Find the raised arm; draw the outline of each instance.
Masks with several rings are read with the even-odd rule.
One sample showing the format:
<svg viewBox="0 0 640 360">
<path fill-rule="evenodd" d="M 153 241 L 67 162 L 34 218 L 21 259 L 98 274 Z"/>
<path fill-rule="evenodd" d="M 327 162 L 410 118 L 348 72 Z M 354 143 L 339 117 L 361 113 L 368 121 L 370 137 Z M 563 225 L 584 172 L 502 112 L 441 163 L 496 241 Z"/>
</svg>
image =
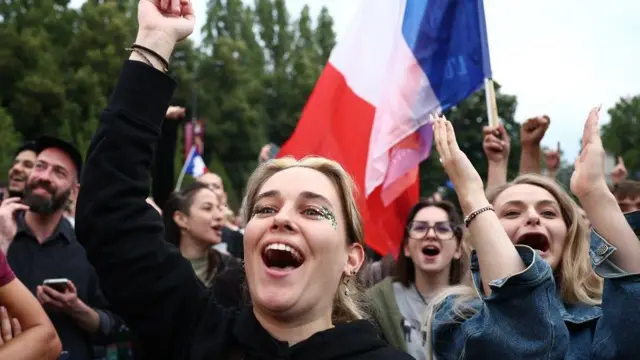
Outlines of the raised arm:
<svg viewBox="0 0 640 360">
<path fill-rule="evenodd" d="M 501 124 L 497 126 L 487 126 L 483 128 L 483 149 L 488 161 L 488 172 L 486 189 L 490 190 L 499 186 L 506 184 L 507 180 L 507 173 L 510 151 L 510 138 L 504 126 Z"/>
<path fill-rule="evenodd" d="M 452 297 L 432 299 L 430 305 L 438 312 L 433 316 L 433 310 L 429 310 L 429 330 L 433 332 L 431 344 L 437 359 L 535 358 L 563 358 L 568 341 L 568 334 L 560 313 L 555 308 L 555 284 L 550 266 L 529 246 L 514 246 L 484 194 L 482 180 L 465 154 L 459 149 L 451 124 L 445 119 L 436 119 L 434 127 L 434 140 L 443 165 L 456 190 L 470 235 L 471 246 L 475 249 L 471 261 L 471 268 L 476 291 L 462 286 L 447 291 L 460 296 L 458 301 Z"/>
<path fill-rule="evenodd" d="M 5 307 L 12 319 L 13 331 L 19 325 L 23 331 L 14 338 L 7 341 L 12 334 L 1 334 L 6 342 L 0 348 L 0 359 L 32 360 L 51 359 L 57 359 L 61 352 L 62 347 L 56 331 L 44 310 L 37 300 L 32 294 L 15 276 L 9 267 L 4 254 L 0 251 L 0 304 Z M 3 323 L 3 332 L 8 328 Z M 5 323 L 9 319 L 2 319 Z M 3 313 L 0 317 L 5 317 Z"/>
<path fill-rule="evenodd" d="M 582 150 L 575 164 L 575 169 L 571 179 L 571 190 L 579 199 L 595 232 L 610 242 L 618 251 L 611 253 L 609 260 L 622 270 L 631 273 L 640 273 L 640 242 L 620 209 L 614 196 L 609 189 L 606 183 L 604 169 L 604 160 L 605 152 L 600 138 L 598 123 L 600 107 L 592 109 L 584 126 L 582 141 Z"/>
<path fill-rule="evenodd" d="M 550 118 L 546 115 L 541 117 L 531 118 L 522 124 L 520 135 L 521 145 L 520 174 L 533 173 L 540 174 L 540 162 L 541 150 L 540 143 L 550 124 Z"/>
<path fill-rule="evenodd" d="M 76 217 L 76 233 L 99 277 L 104 294 L 114 309 L 139 338 L 150 358 L 180 357 L 202 309 L 205 303 L 203 290 L 187 260 L 173 247 L 163 240 L 163 226 L 159 213 L 144 201 L 148 197 L 150 182 L 149 172 L 153 158 L 153 149 L 160 136 L 161 125 L 176 85 L 163 71 L 162 61 L 151 52 L 145 50 L 140 53 L 134 52 L 124 66 L 114 92 L 101 116 L 100 125 L 90 144 L 82 177 Z M 135 43 L 151 50 L 164 59 L 168 59 L 176 42 L 190 34 L 194 26 L 193 11 L 188 1 L 169 0 L 164 12 L 179 9 L 171 16 L 159 11 L 160 1 L 143 0 L 139 4 L 138 15 L 139 31 Z"/>
<path fill-rule="evenodd" d="M 490 292 L 488 285 L 493 281 L 521 272 L 525 267 L 513 244 L 504 230 L 496 214 L 492 211 L 482 211 L 469 225 L 472 244 L 477 251 L 486 293 Z M 453 183 L 464 215 L 468 216 L 477 211 L 489 208 L 490 205 L 484 193 L 482 181 L 478 173 L 464 153 L 459 149 L 451 123 L 442 117 L 434 122 L 434 139 L 440 159 L 449 177 Z"/>
<path fill-rule="evenodd" d="M 638 238 L 640 231 L 640 212 L 623 214 L 605 182 L 604 163 L 605 154 L 599 134 L 598 121 L 599 107 L 591 111 L 585 125 L 582 141 L 582 150 L 575 165 L 575 170 L 571 180 L 571 189 L 578 197 L 593 227 L 591 238 L 590 253 L 597 274 L 605 279 L 604 284 L 602 304 L 602 315 L 598 321 L 594 335 L 592 346 L 592 359 L 604 360 L 635 358 L 640 351 L 640 343 L 636 340 L 640 334 L 640 267 L 640 242 Z"/>
</svg>

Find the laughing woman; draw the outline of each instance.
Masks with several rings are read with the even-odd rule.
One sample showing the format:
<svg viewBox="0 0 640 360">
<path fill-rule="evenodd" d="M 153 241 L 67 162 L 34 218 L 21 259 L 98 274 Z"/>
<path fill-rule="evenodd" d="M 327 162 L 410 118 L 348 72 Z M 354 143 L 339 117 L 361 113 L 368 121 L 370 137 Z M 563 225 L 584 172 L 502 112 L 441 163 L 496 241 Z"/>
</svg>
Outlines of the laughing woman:
<svg viewBox="0 0 640 360">
<path fill-rule="evenodd" d="M 452 285 L 456 285 L 460 283 L 466 271 L 468 254 L 463 243 L 462 223 L 454 205 L 446 201 L 435 202 L 423 200 L 415 205 L 409 212 L 395 270 L 395 276 L 387 278 L 368 291 L 376 308 L 374 314 L 384 337 L 391 345 L 408 353 L 418 360 L 426 359 L 426 336 L 422 332 L 422 318 L 429 300 L 440 291 Z"/>
<path fill-rule="evenodd" d="M 581 202 L 594 229 L 589 240 L 587 226 L 572 198 L 553 181 L 540 176 L 526 175 L 495 189 L 486 198 L 482 189 L 482 180 L 456 142 L 451 123 L 439 118 L 434 125 L 434 138 L 445 169 L 454 184 L 462 206 L 474 251 L 471 266 L 475 288 L 462 286 L 449 289 L 432 300 L 427 309 L 427 326 L 433 353 L 438 360 L 451 359 L 633 359 L 640 353 L 640 301 L 640 243 L 632 228 L 640 225 L 640 213 L 622 214 L 606 184 L 604 173 L 604 154 L 598 128 L 598 108 L 590 112 L 585 125 L 581 153 L 571 180 L 571 189 Z"/>
<path fill-rule="evenodd" d="M 165 240 L 174 245 L 191 264 L 196 275 L 205 287 L 212 289 L 218 302 L 225 307 L 237 307 L 243 303 L 243 289 L 244 273 L 241 261 L 227 254 L 217 251 L 213 246 L 220 243 L 222 239 L 223 219 L 223 210 L 217 195 L 206 185 L 198 182 L 194 182 L 171 194 L 166 202 L 162 213 L 165 230 Z"/>
<path fill-rule="evenodd" d="M 160 130 L 175 84 L 165 73 L 168 59 L 176 42 L 189 35 L 194 27 L 193 9 L 188 1 L 144 1 L 139 2 L 138 17 L 139 31 L 130 60 L 126 62 L 115 90 L 101 118 L 101 124 L 90 145 L 77 208 L 77 234 L 100 277 L 101 284 L 112 305 L 136 334 L 150 359 L 392 359 L 408 358 L 378 339 L 376 329 L 363 315 L 354 278 L 364 260 L 362 222 L 355 204 L 352 180 L 336 162 L 312 157 L 301 161 L 282 159 L 263 164 L 251 177 L 248 184 L 244 254 L 247 284 L 252 304 L 237 311 L 223 309 L 196 278 L 191 265 L 174 246 L 163 240 L 164 232 L 160 215 L 144 201 L 149 191 L 149 169 Z"/>
</svg>

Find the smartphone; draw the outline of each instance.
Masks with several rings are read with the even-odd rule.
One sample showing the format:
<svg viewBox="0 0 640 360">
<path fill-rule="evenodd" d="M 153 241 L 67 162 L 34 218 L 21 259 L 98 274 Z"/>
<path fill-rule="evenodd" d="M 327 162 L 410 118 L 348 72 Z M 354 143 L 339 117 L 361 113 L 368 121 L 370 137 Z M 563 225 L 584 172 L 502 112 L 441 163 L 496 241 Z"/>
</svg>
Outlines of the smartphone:
<svg viewBox="0 0 640 360">
<path fill-rule="evenodd" d="M 65 278 L 57 278 L 53 279 L 45 279 L 42 284 L 50 287 L 59 292 L 64 293 L 68 287 L 69 280 Z"/>
</svg>

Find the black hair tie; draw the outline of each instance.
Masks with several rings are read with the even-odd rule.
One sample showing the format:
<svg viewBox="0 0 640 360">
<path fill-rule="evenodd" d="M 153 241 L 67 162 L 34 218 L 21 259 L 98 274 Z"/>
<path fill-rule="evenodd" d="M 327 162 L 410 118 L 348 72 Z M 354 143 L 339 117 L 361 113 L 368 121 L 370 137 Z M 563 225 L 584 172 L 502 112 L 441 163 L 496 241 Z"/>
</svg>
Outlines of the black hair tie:
<svg viewBox="0 0 640 360">
<path fill-rule="evenodd" d="M 130 47 L 133 49 L 137 49 L 146 52 L 156 58 L 163 66 L 163 68 L 164 72 L 168 72 L 169 65 L 167 60 L 165 59 L 155 51 L 141 45 L 135 44 L 135 43 Z"/>
</svg>

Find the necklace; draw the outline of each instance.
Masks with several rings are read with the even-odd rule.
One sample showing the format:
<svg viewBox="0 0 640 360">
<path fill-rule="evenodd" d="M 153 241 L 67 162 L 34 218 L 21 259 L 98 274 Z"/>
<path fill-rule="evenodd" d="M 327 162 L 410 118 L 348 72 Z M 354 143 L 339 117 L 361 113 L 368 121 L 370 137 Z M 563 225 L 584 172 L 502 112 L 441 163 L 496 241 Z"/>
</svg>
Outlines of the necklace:
<svg viewBox="0 0 640 360">
<path fill-rule="evenodd" d="M 413 287 L 416 293 L 424 304 L 427 305 L 427 301 L 426 300 L 417 288 L 415 284 L 414 282 Z"/>
</svg>

